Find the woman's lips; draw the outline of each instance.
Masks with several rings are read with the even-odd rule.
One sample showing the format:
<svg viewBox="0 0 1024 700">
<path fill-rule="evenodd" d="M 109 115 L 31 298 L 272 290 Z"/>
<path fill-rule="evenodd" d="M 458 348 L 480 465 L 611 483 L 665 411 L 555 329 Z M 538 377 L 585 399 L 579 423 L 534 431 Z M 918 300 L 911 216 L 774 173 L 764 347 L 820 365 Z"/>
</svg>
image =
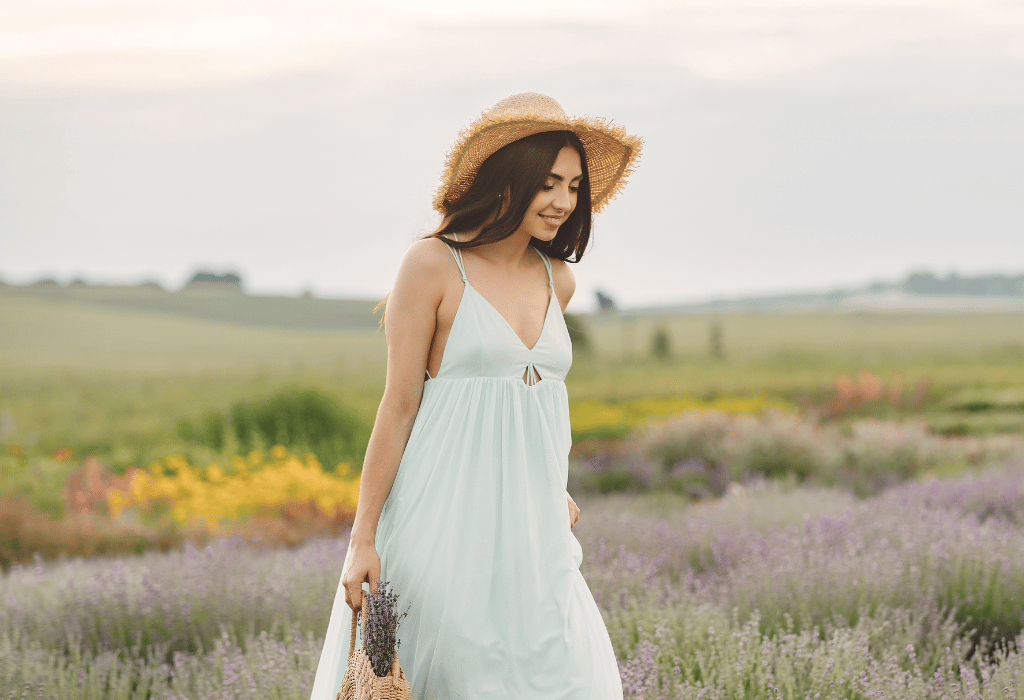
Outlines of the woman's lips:
<svg viewBox="0 0 1024 700">
<path fill-rule="evenodd" d="M 555 217 L 543 215 L 540 215 L 543 220 L 550 225 L 554 227 L 559 226 L 562 221 L 562 217 Z"/>
</svg>

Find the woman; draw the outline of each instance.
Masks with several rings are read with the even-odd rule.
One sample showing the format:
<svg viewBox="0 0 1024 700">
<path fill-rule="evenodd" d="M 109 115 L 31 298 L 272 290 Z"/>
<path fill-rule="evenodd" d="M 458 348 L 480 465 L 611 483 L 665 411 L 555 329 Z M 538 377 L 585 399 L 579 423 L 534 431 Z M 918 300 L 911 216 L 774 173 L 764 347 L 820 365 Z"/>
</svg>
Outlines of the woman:
<svg viewBox="0 0 1024 700">
<path fill-rule="evenodd" d="M 503 99 L 463 132 L 451 153 L 434 204 L 444 217 L 440 229 L 409 248 L 388 301 L 384 322 L 388 347 L 386 386 L 364 462 L 356 516 L 313 692 L 313 700 L 333 700 L 344 672 L 351 616 L 362 604 L 364 582 L 375 592 L 377 579 L 390 581 L 408 615 L 399 627 L 399 658 L 416 700 L 602 700 L 622 697 L 616 660 L 601 615 L 579 570 L 583 553 L 571 530 L 580 512 L 566 490 L 570 430 L 564 378 L 571 364 L 571 345 L 562 314 L 576 286 L 566 261 L 578 262 L 588 242 L 592 215 L 620 188 L 639 155 L 641 140 L 600 119 L 569 119 L 555 100 L 531 92 Z"/>
</svg>

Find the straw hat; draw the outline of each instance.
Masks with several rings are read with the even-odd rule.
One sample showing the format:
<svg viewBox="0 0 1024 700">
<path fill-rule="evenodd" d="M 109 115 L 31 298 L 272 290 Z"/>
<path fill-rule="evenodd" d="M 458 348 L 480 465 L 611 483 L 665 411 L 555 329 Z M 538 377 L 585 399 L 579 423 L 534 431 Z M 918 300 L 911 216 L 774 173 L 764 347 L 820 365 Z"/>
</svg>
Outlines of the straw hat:
<svg viewBox="0 0 1024 700">
<path fill-rule="evenodd" d="M 636 164 L 642 147 L 642 140 L 626 132 L 624 128 L 607 120 L 593 117 L 569 118 L 557 101 L 545 95 L 527 92 L 510 96 L 498 102 L 462 131 L 447 157 L 440 185 L 433 202 L 434 208 L 444 214 L 443 201 L 454 202 L 468 189 L 480 166 L 489 156 L 504 146 L 527 136 L 547 131 L 568 130 L 577 134 L 582 142 L 586 155 L 593 211 L 597 212 L 618 193 Z"/>
</svg>

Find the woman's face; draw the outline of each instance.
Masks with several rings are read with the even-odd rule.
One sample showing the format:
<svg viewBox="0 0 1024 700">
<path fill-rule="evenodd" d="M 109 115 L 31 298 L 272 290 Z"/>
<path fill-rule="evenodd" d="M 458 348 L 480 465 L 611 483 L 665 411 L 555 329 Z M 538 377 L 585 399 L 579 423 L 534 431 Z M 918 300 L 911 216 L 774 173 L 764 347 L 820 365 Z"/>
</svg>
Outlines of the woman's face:
<svg viewBox="0 0 1024 700">
<path fill-rule="evenodd" d="M 568 217 L 577 204 L 577 193 L 582 175 L 582 167 L 579 153 L 572 147 L 563 147 L 558 154 L 547 179 L 532 201 L 520 226 L 520 230 L 526 230 L 534 238 L 544 241 L 550 241 L 556 236 L 559 227 Z"/>
</svg>

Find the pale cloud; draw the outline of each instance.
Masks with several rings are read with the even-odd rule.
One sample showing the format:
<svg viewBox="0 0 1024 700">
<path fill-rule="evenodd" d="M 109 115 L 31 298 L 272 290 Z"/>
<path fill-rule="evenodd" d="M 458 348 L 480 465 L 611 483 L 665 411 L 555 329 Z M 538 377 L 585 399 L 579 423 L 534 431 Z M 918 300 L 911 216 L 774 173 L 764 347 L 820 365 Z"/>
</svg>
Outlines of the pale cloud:
<svg viewBox="0 0 1024 700">
<path fill-rule="evenodd" d="M 945 95 L 960 77 L 956 65 L 977 73 L 989 67 L 1000 70 L 1011 64 L 1018 70 L 1024 67 L 1024 5 L 1019 3 L 881 2 L 802 2 L 760 3 L 689 3 L 648 15 L 635 24 L 649 46 L 656 45 L 667 62 L 702 80 L 730 85 L 784 87 L 830 92 L 898 86 Z M 945 86 L 932 84 L 941 67 L 952 68 Z"/>
<path fill-rule="evenodd" d="M 738 0 L 517 3 L 392 1 L 383 3 L 300 0 L 53 0 L 0 2 L 0 132 L 5 134 L 0 182 L 0 278 L 23 281 L 42 275 L 126 280 L 152 276 L 177 285 L 200 264 L 241 270 L 254 290 L 293 292 L 308 287 L 335 295 L 384 295 L 408 242 L 437 223 L 429 204 L 444 153 L 459 129 L 498 98 L 533 89 L 556 96 L 568 110 L 613 118 L 647 140 L 642 163 L 621 198 L 598 219 L 594 247 L 577 270 L 580 291 L 573 303 L 588 306 L 592 288 L 602 287 L 627 304 L 895 277 L 914 267 L 971 270 L 1017 264 L 1024 188 L 1024 2 L 927 0 Z"/>
<path fill-rule="evenodd" d="M 202 3 L 161 0 L 78 0 L 74 2 L 33 2 L 3 10 L 0 32 L 0 75 L 9 92 L 81 86 L 127 89 L 150 89 L 258 79 L 301 71 L 349 72 L 369 91 L 390 81 L 435 82 L 453 74 L 459 80 L 486 79 L 513 69 L 524 75 L 547 70 L 619 65 L 672 67 L 700 80 L 733 85 L 787 86 L 826 91 L 906 83 L 925 94 L 948 95 L 950 89 L 934 81 L 934 65 L 950 66 L 950 81 L 973 95 L 983 91 L 959 74 L 993 68 L 988 93 L 1004 79 L 1000 67 L 1024 64 L 1024 4 L 1013 2 L 946 2 L 939 0 L 818 0 L 758 2 L 731 0 L 671 2 L 545 2 L 489 3 L 466 0 L 366 2 L 306 0 L 211 0 Z"/>
</svg>

